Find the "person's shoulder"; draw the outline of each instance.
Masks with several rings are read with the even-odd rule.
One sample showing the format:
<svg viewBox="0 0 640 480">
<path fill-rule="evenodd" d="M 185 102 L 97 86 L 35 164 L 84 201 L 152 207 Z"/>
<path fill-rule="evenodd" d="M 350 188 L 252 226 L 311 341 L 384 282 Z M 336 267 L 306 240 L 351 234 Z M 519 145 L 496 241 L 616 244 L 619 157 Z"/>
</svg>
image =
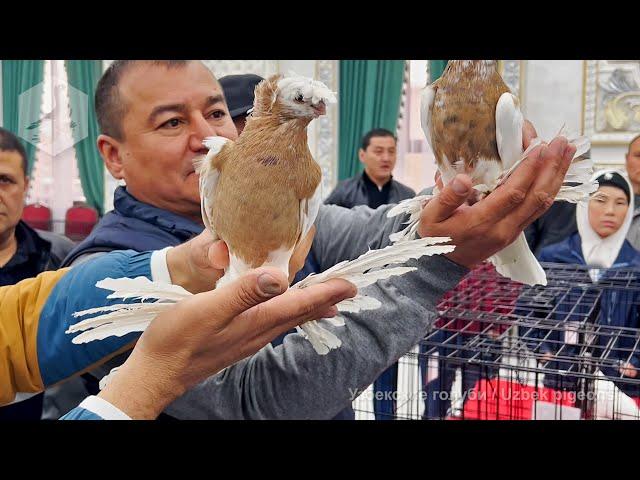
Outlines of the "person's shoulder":
<svg viewBox="0 0 640 480">
<path fill-rule="evenodd" d="M 554 262 L 563 262 L 571 252 L 572 248 L 572 242 L 577 234 L 576 232 L 570 236 L 558 242 L 546 246 L 541 249 L 538 255 L 538 259 L 541 261 Z"/>
<path fill-rule="evenodd" d="M 357 176 L 350 177 L 342 180 L 338 182 L 337 186 L 336 184 L 336 189 L 341 188 L 345 188 L 351 185 L 355 184 L 361 179 L 361 175 L 355 175 Z"/>
<path fill-rule="evenodd" d="M 52 252 L 63 257 L 67 255 L 74 247 L 75 245 L 73 241 L 64 235 L 52 232 L 41 230 L 36 229 L 35 231 L 40 238 L 50 243 L 51 245 Z"/>
<path fill-rule="evenodd" d="M 640 266 L 640 251 L 634 247 L 628 239 L 625 239 L 621 248 L 624 253 L 629 257 L 629 261 L 635 266 Z"/>
<path fill-rule="evenodd" d="M 404 195 L 408 195 L 407 199 L 416 195 L 416 193 L 413 189 L 406 185 L 396 180 L 393 180 L 404 197 Z"/>
<path fill-rule="evenodd" d="M 324 202 L 326 204 L 334 204 L 346 207 L 349 207 L 349 205 L 345 205 L 346 197 L 348 197 L 357 185 L 358 177 L 352 177 L 339 181 L 338 183 L 327 197 Z"/>
</svg>

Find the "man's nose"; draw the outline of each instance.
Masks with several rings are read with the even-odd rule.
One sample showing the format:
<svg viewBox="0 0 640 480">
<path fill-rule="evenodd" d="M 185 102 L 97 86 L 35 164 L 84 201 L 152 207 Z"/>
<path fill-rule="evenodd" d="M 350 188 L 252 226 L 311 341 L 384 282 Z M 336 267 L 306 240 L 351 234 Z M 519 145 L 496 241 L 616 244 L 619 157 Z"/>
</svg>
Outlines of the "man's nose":
<svg viewBox="0 0 640 480">
<path fill-rule="evenodd" d="M 190 138 L 190 148 L 195 151 L 197 151 L 205 148 L 202 143 L 204 138 L 217 135 L 215 128 L 200 114 L 197 114 L 192 121 L 192 130 Z"/>
</svg>

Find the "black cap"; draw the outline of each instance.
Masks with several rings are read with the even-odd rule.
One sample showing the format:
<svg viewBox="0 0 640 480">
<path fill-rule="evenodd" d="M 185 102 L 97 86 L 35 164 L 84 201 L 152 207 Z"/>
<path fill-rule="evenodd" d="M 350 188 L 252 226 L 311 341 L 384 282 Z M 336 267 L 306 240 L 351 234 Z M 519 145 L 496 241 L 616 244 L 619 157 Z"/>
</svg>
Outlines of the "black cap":
<svg viewBox="0 0 640 480">
<path fill-rule="evenodd" d="M 264 79 L 261 76 L 253 74 L 245 74 L 243 75 L 230 75 L 220 78 L 219 82 L 223 90 L 232 119 L 245 114 L 253 107 L 255 87 Z"/>
<path fill-rule="evenodd" d="M 625 194 L 629 203 L 630 201 L 630 195 L 629 186 L 626 180 L 619 173 L 613 172 L 605 172 L 596 178 L 596 180 L 601 187 L 607 185 L 616 187 L 622 190 Z"/>
</svg>

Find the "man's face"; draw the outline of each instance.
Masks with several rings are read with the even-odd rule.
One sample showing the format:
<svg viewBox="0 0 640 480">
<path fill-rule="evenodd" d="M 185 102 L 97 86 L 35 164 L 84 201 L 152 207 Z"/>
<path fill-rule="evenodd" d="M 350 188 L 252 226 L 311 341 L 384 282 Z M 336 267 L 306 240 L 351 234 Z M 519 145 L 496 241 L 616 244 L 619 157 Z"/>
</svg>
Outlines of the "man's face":
<svg viewBox="0 0 640 480">
<path fill-rule="evenodd" d="M 396 143 L 393 137 L 385 136 L 387 137 L 372 137 L 366 150 L 359 149 L 359 158 L 365 166 L 366 172 L 372 179 L 381 180 L 385 180 L 390 177 L 394 168 L 396 161 Z"/>
<path fill-rule="evenodd" d="M 640 139 L 638 139 L 630 145 L 628 154 L 626 158 L 626 166 L 629 177 L 632 183 L 636 185 L 640 185 Z"/>
<path fill-rule="evenodd" d="M 606 238 L 618 231 L 624 222 L 629 206 L 626 195 L 622 189 L 608 185 L 604 185 L 599 187 L 598 191 L 593 195 L 588 204 L 589 222 L 594 231 L 602 238 Z"/>
<path fill-rule="evenodd" d="M 122 125 L 124 140 L 118 143 L 118 153 L 122 166 L 119 178 L 124 178 L 129 192 L 139 200 L 196 220 L 200 220 L 200 202 L 198 178 L 194 171 L 193 159 L 207 153 L 201 141 L 209 136 L 222 136 L 233 140 L 237 138 L 237 132 L 230 116 L 220 87 L 208 69 L 198 62 L 190 62 L 184 67 L 170 68 L 160 65 L 139 64 L 125 72 L 120 83 L 120 94 L 127 108 Z"/>
<path fill-rule="evenodd" d="M 28 182 L 22 168 L 22 158 L 18 152 L 14 151 L 4 151 L 0 150 L 0 237 L 4 237 L 4 235 L 15 227 L 21 218 L 28 187 Z"/>
</svg>

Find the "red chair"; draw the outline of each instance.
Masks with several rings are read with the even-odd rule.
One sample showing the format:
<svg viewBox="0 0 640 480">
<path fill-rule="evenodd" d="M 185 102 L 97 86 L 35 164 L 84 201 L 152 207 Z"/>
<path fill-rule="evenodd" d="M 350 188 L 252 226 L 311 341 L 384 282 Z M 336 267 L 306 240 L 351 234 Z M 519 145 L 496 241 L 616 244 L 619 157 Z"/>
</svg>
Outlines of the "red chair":
<svg viewBox="0 0 640 480">
<path fill-rule="evenodd" d="M 24 207 L 22 218 L 31 228 L 48 231 L 52 231 L 52 213 L 50 209 L 44 205 L 39 203 L 31 204 Z"/>
<path fill-rule="evenodd" d="M 93 208 L 86 204 L 79 202 L 75 202 L 73 207 L 67 210 L 65 217 L 65 235 L 73 241 L 80 241 L 87 237 L 98 221 L 98 212 Z"/>
</svg>

